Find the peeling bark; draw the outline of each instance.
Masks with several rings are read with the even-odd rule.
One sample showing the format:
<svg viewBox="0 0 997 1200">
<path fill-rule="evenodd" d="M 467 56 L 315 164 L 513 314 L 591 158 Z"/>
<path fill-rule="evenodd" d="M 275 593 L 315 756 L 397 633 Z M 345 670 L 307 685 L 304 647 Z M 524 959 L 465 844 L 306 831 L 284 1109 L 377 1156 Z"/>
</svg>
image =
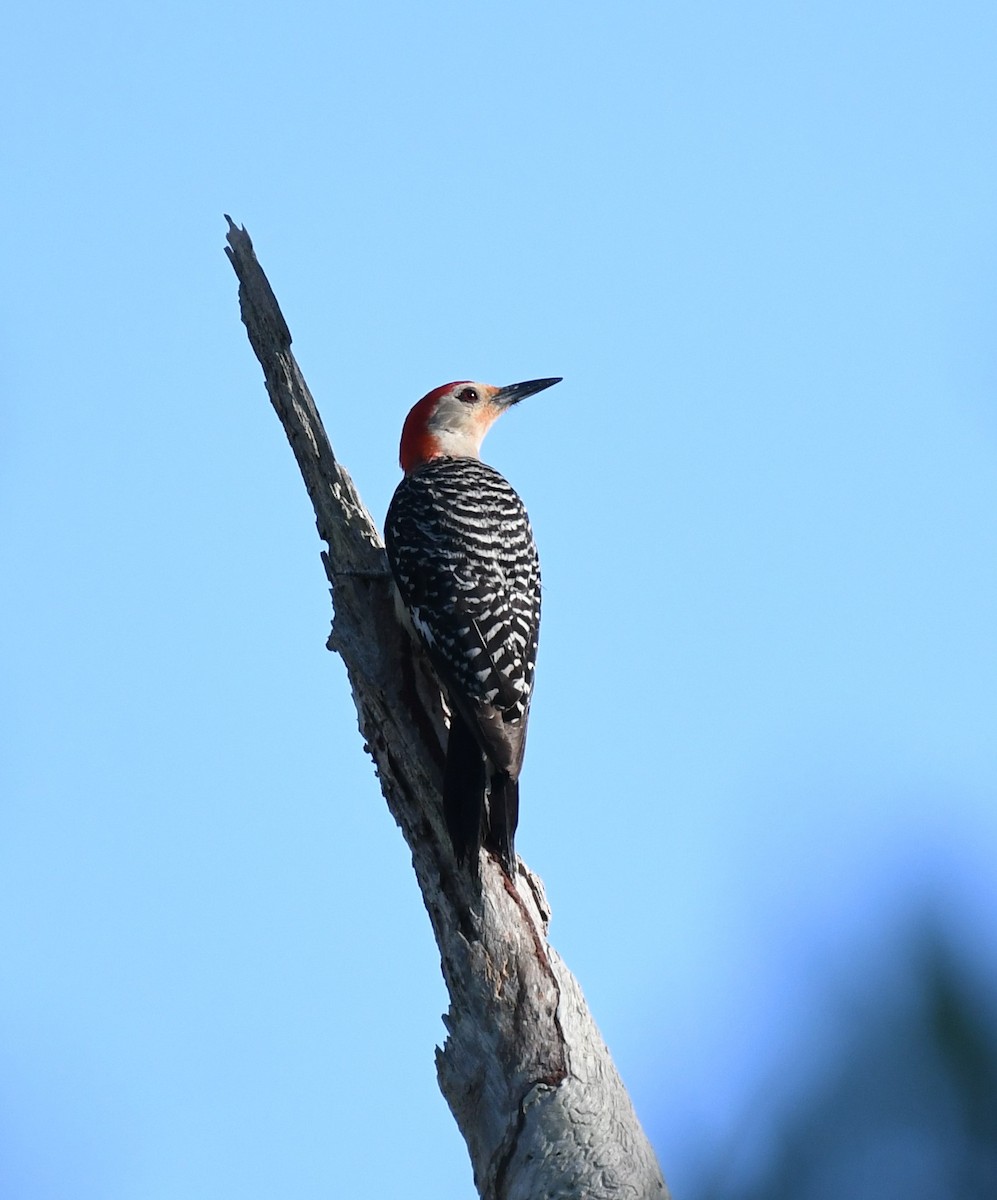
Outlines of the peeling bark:
<svg viewBox="0 0 997 1200">
<path fill-rule="evenodd" d="M 240 310 L 253 349 L 263 368 L 267 391 L 291 445 L 314 508 L 319 535 L 329 548 L 321 555 L 332 592 L 334 619 L 328 644 L 346 663 L 362 734 L 389 807 L 411 851 L 414 868 L 439 948 L 451 1006 L 443 1018 L 449 1035 L 437 1055 L 438 1081 L 468 1146 L 477 1190 L 485 1200 L 648 1200 L 669 1197 L 660 1169 L 576 981 L 546 940 L 549 913 L 541 881 L 520 861 L 515 887 L 488 853 L 481 853 L 479 878 L 456 866 L 444 825 L 440 800 L 446 729 L 442 697 L 423 653 L 396 618 L 391 577 L 379 534 L 351 479 L 335 457 L 311 395 L 292 354 L 290 333 L 246 231 L 229 221 L 226 252 L 239 279 Z"/>
</svg>

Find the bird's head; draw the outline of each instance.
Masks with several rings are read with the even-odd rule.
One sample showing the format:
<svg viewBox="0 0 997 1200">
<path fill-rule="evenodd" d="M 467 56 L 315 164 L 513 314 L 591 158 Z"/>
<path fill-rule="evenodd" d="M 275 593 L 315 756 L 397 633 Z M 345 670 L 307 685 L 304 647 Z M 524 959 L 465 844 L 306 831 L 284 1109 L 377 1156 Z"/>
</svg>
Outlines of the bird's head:
<svg viewBox="0 0 997 1200">
<path fill-rule="evenodd" d="M 560 382 L 558 377 L 533 380 L 500 387 L 468 381 L 450 382 L 431 391 L 412 408 L 404 424 L 401 440 L 400 464 L 407 475 L 429 460 L 442 456 L 478 458 L 483 439 L 488 429 L 505 410 L 525 398 Z"/>
</svg>

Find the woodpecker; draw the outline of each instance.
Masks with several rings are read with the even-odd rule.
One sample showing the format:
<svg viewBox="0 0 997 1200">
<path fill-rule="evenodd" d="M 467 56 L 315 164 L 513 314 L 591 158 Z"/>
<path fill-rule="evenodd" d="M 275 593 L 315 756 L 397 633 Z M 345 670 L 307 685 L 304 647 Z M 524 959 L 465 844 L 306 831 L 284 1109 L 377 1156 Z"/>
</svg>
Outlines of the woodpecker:
<svg viewBox="0 0 997 1200">
<path fill-rule="evenodd" d="M 401 435 L 400 462 L 404 475 L 391 501 L 384 526 L 389 563 L 405 609 L 424 646 L 449 703 L 450 722 L 443 790 L 444 816 L 458 861 L 476 862 L 481 844 L 496 854 L 510 880 L 516 875 L 514 838 L 518 821 L 519 785 L 535 671 L 541 605 L 539 561 L 529 519 L 519 495 L 498 471 L 479 460 L 482 441 L 492 423 L 512 405 L 561 381 L 547 378 L 498 387 L 467 381 L 448 383 L 429 392 L 410 410 Z"/>
</svg>

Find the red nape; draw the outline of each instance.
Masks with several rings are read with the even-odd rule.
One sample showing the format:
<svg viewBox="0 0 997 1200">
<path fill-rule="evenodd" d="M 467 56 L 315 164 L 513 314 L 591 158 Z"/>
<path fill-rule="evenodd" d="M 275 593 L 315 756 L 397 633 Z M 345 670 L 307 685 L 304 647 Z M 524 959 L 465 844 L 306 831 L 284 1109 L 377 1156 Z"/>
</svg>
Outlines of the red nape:
<svg viewBox="0 0 997 1200">
<path fill-rule="evenodd" d="M 437 438 L 428 430 L 428 424 L 442 396 L 459 385 L 462 381 L 455 381 L 440 386 L 432 390 L 414 405 L 406 418 L 403 428 L 400 447 L 400 465 L 406 474 L 440 454 Z"/>
</svg>

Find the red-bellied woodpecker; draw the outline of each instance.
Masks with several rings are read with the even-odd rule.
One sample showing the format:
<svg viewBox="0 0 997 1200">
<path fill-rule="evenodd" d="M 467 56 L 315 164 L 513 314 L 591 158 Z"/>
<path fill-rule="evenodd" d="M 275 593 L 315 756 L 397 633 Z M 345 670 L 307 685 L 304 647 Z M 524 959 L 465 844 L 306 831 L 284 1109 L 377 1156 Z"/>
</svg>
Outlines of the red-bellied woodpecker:
<svg viewBox="0 0 997 1200">
<path fill-rule="evenodd" d="M 514 837 L 518 820 L 519 784 L 535 670 L 541 604 L 539 561 L 527 513 L 517 493 L 499 472 L 479 460 L 480 445 L 489 427 L 509 406 L 560 381 L 549 377 L 499 388 L 466 381 L 447 384 L 428 393 L 410 410 L 401 435 L 400 463 L 405 474 L 394 495 L 386 517 L 385 537 L 389 563 L 402 600 L 450 703 L 451 716 L 443 790 L 444 817 L 458 860 L 476 860 L 481 841 L 497 855 L 510 879 L 515 875 Z"/>
</svg>

